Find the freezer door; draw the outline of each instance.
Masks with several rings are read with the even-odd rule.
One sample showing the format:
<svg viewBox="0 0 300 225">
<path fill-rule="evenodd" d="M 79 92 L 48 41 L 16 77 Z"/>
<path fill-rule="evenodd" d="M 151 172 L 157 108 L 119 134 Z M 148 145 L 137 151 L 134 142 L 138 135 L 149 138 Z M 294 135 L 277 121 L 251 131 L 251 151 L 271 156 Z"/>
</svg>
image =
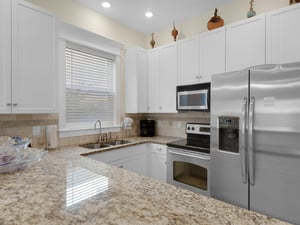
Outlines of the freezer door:
<svg viewBox="0 0 300 225">
<path fill-rule="evenodd" d="M 243 71 L 227 73 L 218 75 L 213 75 L 211 81 L 211 178 L 211 196 L 218 199 L 246 208 L 248 208 L 248 191 L 246 163 L 245 141 L 245 137 L 247 110 L 248 82 L 248 70 L 243 70 Z"/>
<path fill-rule="evenodd" d="M 253 177 L 250 187 L 250 209 L 288 221 L 295 224 L 300 224 L 300 196 L 299 192 L 300 188 L 300 64 L 291 64 L 280 66 L 267 66 L 254 69 L 250 71 L 250 95 L 254 102 L 253 108 L 254 112 L 253 117 L 253 160 L 251 160 L 249 155 L 249 175 L 253 170 Z"/>
</svg>

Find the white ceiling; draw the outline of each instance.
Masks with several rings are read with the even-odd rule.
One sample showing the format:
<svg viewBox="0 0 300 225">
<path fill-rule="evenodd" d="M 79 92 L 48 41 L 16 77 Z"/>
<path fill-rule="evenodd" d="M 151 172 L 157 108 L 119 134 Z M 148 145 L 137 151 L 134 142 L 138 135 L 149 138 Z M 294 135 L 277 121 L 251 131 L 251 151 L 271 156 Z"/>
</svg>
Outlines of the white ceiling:
<svg viewBox="0 0 300 225">
<path fill-rule="evenodd" d="M 115 20 L 120 23 L 128 26 L 140 32 L 147 34 L 160 31 L 164 29 L 172 26 L 174 20 L 176 24 L 177 24 L 187 19 L 208 11 L 212 11 L 213 16 L 214 9 L 233 1 L 234 0 L 108 0 L 111 4 L 111 8 L 106 9 L 101 6 L 101 3 L 105 0 L 74 0 L 77 2 Z M 154 15 L 152 18 L 146 18 L 144 14 L 147 11 L 152 11 Z"/>
</svg>

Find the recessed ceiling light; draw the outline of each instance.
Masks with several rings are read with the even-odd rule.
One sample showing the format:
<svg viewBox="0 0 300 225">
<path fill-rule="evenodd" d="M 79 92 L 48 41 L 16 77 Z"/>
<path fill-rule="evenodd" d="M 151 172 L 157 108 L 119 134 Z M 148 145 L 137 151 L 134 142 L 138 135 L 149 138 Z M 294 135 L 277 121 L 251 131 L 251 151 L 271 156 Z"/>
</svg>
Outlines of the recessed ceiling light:
<svg viewBox="0 0 300 225">
<path fill-rule="evenodd" d="M 102 2 L 102 7 L 106 8 L 110 8 L 111 6 L 112 5 L 108 2 Z"/>
<path fill-rule="evenodd" d="M 153 13 L 150 11 L 149 11 L 145 13 L 145 15 L 148 19 L 149 18 L 153 17 Z"/>
</svg>

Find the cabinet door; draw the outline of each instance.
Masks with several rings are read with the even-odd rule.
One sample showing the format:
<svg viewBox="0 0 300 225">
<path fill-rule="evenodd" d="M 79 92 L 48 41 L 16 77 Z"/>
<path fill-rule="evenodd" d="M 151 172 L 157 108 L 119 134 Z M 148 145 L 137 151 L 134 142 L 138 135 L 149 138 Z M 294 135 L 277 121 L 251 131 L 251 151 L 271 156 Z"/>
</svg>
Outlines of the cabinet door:
<svg viewBox="0 0 300 225">
<path fill-rule="evenodd" d="M 147 155 L 148 154 L 145 153 L 141 154 L 135 155 L 125 159 L 119 161 L 117 166 L 121 168 L 123 168 L 130 171 L 135 172 L 141 175 L 147 176 Z"/>
<path fill-rule="evenodd" d="M 151 144 L 150 145 L 150 171 L 149 173 L 150 177 L 161 181 L 164 182 L 166 182 L 167 178 L 167 169 L 166 164 L 167 158 L 167 154 L 166 152 L 167 150 L 165 145 Z"/>
<path fill-rule="evenodd" d="M 11 110 L 11 49 L 10 51 L 11 45 L 11 1 L 5 1 L 1 0 L 0 3 L 0 113 L 9 113 Z"/>
<path fill-rule="evenodd" d="M 12 20 L 12 105 L 13 103 L 12 111 L 16 113 L 42 113 L 55 112 L 56 81 L 55 76 L 55 17 L 51 14 L 38 7 L 21 0 L 13 1 Z"/>
<path fill-rule="evenodd" d="M 153 49 L 155 50 L 150 50 L 148 56 L 148 112 L 159 112 L 159 85 L 160 65 L 160 53 L 159 49 Z"/>
<path fill-rule="evenodd" d="M 265 36 L 265 15 L 257 16 L 252 18 L 236 23 L 226 26 L 226 71 L 233 71 L 238 70 L 257 65 L 265 64 L 266 49 L 265 44 L 266 39 Z"/>
<path fill-rule="evenodd" d="M 300 32 L 299 28 L 300 14 L 300 4 L 296 4 L 267 14 L 267 63 L 280 64 L 300 61 L 300 52 L 299 54 L 300 46 Z"/>
<path fill-rule="evenodd" d="M 187 84 L 197 82 L 200 77 L 199 70 L 199 37 L 197 36 L 192 38 L 178 41 L 178 83 L 181 84 Z"/>
<path fill-rule="evenodd" d="M 148 110 L 148 82 L 147 77 L 148 79 L 147 72 L 147 53 L 145 50 L 141 49 L 139 49 L 137 55 L 138 56 L 137 60 L 137 64 L 138 68 L 137 67 L 138 73 L 138 87 L 137 85 L 138 91 L 138 112 L 141 113 L 146 113 Z"/>
<path fill-rule="evenodd" d="M 148 109 L 147 110 L 148 104 L 148 95 L 147 90 L 148 92 L 147 67 L 147 51 L 138 47 L 134 47 L 126 50 L 125 63 L 126 70 L 125 79 L 125 88 L 126 94 L 125 109 L 126 113 L 146 113 Z"/>
<path fill-rule="evenodd" d="M 148 175 L 147 156 L 147 144 L 140 144 L 135 146 L 125 147 L 121 148 L 103 152 L 87 155 L 87 157 L 99 161 L 122 168 L 147 176 Z"/>
<path fill-rule="evenodd" d="M 200 35 L 199 45 L 200 57 L 200 82 L 210 82 L 211 75 L 225 72 L 225 59 L 226 55 L 225 48 L 226 43 L 225 42 L 225 29 L 224 27 L 212 31 L 206 32 Z"/>
<path fill-rule="evenodd" d="M 160 48 L 160 65 L 159 88 L 160 111 L 161 112 L 167 112 L 169 113 L 176 112 L 176 96 L 177 74 L 177 46 L 174 42 L 174 44 L 168 45 Z"/>
</svg>

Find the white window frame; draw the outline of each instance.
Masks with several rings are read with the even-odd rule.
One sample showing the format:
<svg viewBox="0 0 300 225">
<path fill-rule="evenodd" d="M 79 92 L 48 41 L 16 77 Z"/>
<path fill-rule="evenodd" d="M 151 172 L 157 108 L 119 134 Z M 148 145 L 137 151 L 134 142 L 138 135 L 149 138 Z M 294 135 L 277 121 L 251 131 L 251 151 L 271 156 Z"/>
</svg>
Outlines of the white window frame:
<svg viewBox="0 0 300 225">
<path fill-rule="evenodd" d="M 58 51 L 58 58 L 59 90 L 59 137 L 67 137 L 96 134 L 99 133 L 99 130 L 94 130 L 94 123 L 81 123 L 79 126 L 75 127 L 74 126 L 70 127 L 66 122 L 66 97 L 65 93 L 66 85 L 65 51 L 66 47 L 66 43 L 68 42 L 83 46 L 87 48 L 98 50 L 115 56 L 115 64 L 114 77 L 115 81 L 114 83 L 116 92 L 115 101 L 115 121 L 114 125 L 108 127 L 103 124 L 102 128 L 103 132 L 112 131 L 110 132 L 120 131 L 121 124 L 120 123 L 120 56 L 122 45 L 114 41 L 108 39 L 96 34 L 72 25 L 61 22 L 58 25 L 59 32 Z"/>
</svg>

